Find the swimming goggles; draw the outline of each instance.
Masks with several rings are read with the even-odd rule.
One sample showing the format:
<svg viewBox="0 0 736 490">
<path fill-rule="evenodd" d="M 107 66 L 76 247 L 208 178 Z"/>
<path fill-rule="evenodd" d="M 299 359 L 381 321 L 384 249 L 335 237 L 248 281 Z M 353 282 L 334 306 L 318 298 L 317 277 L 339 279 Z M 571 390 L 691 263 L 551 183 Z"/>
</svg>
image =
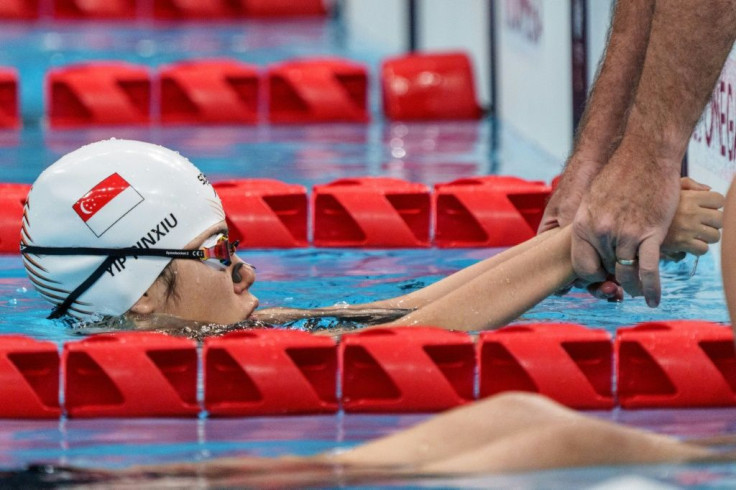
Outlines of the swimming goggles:
<svg viewBox="0 0 736 490">
<path fill-rule="evenodd" d="M 117 259 L 124 257 L 163 257 L 171 259 L 191 259 L 204 261 L 215 259 L 225 266 L 229 266 L 232 262 L 232 255 L 234 254 L 239 241 L 230 242 L 228 236 L 222 233 L 214 237 L 213 245 L 208 239 L 200 248 L 191 250 L 177 249 L 140 248 L 136 247 L 112 248 L 80 247 L 49 247 L 21 244 L 20 249 L 20 254 L 49 255 L 57 255 L 61 256 L 78 255 L 103 256 L 107 257 L 90 276 L 68 295 L 64 301 L 53 308 L 49 319 L 58 318 L 65 314 L 77 298 L 91 287 Z"/>
</svg>

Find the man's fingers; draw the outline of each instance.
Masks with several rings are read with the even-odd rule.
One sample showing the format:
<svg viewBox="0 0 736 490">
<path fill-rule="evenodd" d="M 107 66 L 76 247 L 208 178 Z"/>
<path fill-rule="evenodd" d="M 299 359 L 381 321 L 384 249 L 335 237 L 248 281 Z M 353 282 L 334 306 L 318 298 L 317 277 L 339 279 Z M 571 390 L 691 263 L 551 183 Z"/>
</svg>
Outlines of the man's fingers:
<svg viewBox="0 0 736 490">
<path fill-rule="evenodd" d="M 648 306 L 653 308 L 659 306 L 661 295 L 661 291 L 659 271 L 659 258 L 660 242 L 656 236 L 646 238 L 641 244 L 639 250 L 639 276 L 641 283 L 641 287 Z"/>
<path fill-rule="evenodd" d="M 615 250 L 612 244 L 609 233 L 600 233 L 597 244 L 595 243 L 592 244 L 599 256 L 599 260 L 605 272 L 611 275 L 615 274 L 616 259 Z"/>
<path fill-rule="evenodd" d="M 608 276 L 603 268 L 597 251 L 589 242 L 574 236 L 572 242 L 571 251 L 573 268 L 577 276 L 583 280 L 590 283 L 598 282 L 602 281 Z"/>
<path fill-rule="evenodd" d="M 636 244 L 629 244 L 623 243 L 616 247 L 616 261 L 615 270 L 616 280 L 624 290 L 633 296 L 638 296 L 642 294 L 641 285 L 639 278 L 638 271 L 637 248 Z"/>
<path fill-rule="evenodd" d="M 555 218 L 551 218 L 547 219 L 544 217 L 540 223 L 540 224 L 536 233 L 541 234 L 547 231 L 560 227 L 559 221 Z"/>
</svg>

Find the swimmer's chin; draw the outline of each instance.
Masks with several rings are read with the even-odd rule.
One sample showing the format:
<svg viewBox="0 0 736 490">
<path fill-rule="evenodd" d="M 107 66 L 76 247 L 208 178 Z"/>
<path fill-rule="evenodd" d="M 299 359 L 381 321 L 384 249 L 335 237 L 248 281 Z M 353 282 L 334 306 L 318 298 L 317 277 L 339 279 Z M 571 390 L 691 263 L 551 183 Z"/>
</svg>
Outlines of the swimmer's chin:
<svg viewBox="0 0 736 490">
<path fill-rule="evenodd" d="M 253 320 L 258 320 L 257 316 L 259 312 L 256 311 L 260 304 L 258 298 L 253 297 L 253 301 L 249 310 L 240 321 Z"/>
</svg>

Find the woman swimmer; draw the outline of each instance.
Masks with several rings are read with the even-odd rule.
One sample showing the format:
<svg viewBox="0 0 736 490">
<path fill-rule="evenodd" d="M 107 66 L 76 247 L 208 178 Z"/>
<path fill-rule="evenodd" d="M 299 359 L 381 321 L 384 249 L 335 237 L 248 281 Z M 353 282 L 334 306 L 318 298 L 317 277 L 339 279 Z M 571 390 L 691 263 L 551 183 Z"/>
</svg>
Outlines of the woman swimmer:
<svg viewBox="0 0 736 490">
<path fill-rule="evenodd" d="M 460 271 L 436 283 L 406 295 L 367 304 L 309 310 L 274 308 L 255 311 L 259 302 L 249 291 L 256 277 L 253 268 L 234 255 L 235 244 L 228 242 L 224 211 L 213 187 L 196 167 L 178 153 L 156 145 L 136 141 L 110 140 L 94 143 L 67 154 L 40 175 L 29 194 L 23 217 L 21 250 L 26 271 L 41 295 L 54 304 L 51 317 L 68 315 L 84 320 L 97 316 L 126 317 L 143 326 L 160 328 L 160 322 L 151 326 L 151 319 L 163 317 L 167 325 L 180 321 L 230 325 L 250 319 L 276 325 L 302 316 L 364 316 L 379 313 L 381 325 L 430 325 L 459 330 L 480 330 L 501 326 L 575 279 L 570 260 L 570 228 L 553 230 Z M 722 196 L 686 178 L 677 214 L 663 246 L 663 253 L 674 255 L 686 252 L 701 255 L 720 238 Z"/>
</svg>

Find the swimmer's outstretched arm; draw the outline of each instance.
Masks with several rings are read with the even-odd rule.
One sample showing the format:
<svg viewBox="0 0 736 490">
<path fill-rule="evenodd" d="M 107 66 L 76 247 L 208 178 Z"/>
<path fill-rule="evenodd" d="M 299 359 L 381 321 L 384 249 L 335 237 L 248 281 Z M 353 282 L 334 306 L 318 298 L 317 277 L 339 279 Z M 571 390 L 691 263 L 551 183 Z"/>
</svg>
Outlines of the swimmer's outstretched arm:
<svg viewBox="0 0 736 490">
<path fill-rule="evenodd" d="M 415 309 L 428 304 L 461 287 L 470 281 L 495 268 L 507 261 L 543 243 L 554 234 L 543 233 L 492 256 L 460 270 L 434 283 L 419 290 L 397 297 L 371 303 L 369 306 L 389 308 L 408 308 Z M 368 306 L 366 305 L 354 305 L 358 306 Z"/>
<path fill-rule="evenodd" d="M 338 314 L 342 317 L 351 318 L 356 314 L 380 316 L 382 314 L 388 314 L 392 311 L 399 311 L 401 316 L 413 310 L 430 303 L 453 291 L 487 271 L 491 270 L 504 262 L 541 243 L 553 235 L 546 233 L 534 237 L 524 242 L 458 271 L 449 276 L 421 289 L 408 294 L 384 300 L 368 303 L 308 309 L 275 307 L 262 309 L 255 312 L 253 318 L 264 321 L 277 324 L 298 319 L 333 315 Z"/>
<path fill-rule="evenodd" d="M 479 330 L 496 328 L 506 324 L 539 302 L 575 279 L 570 255 L 571 231 L 570 226 L 545 232 L 547 239 L 529 248 L 479 275 L 441 297 L 384 326 L 408 326 L 431 325 L 456 330 Z"/>
</svg>

